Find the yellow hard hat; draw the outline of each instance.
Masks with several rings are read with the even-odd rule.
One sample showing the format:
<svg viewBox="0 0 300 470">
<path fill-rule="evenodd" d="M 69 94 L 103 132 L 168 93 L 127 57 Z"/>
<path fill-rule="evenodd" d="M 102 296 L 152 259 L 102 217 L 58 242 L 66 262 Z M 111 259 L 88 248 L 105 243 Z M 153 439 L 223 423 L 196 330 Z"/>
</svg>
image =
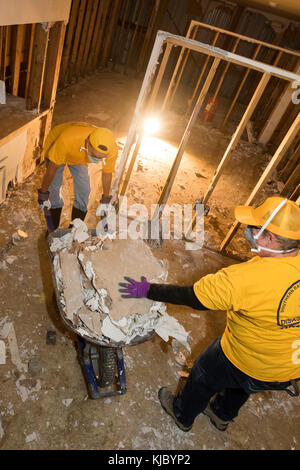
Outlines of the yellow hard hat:
<svg viewBox="0 0 300 470">
<path fill-rule="evenodd" d="M 270 218 L 270 222 L 264 227 L 271 232 L 280 236 L 295 240 L 300 240 L 300 207 L 293 201 L 280 197 L 268 197 L 262 204 L 257 207 L 247 206 L 237 206 L 235 209 L 235 216 L 238 221 L 246 225 L 263 226 Z M 276 210 L 281 205 L 282 206 L 276 214 Z"/>
<path fill-rule="evenodd" d="M 112 149 L 115 144 L 115 138 L 113 133 L 109 129 L 103 128 L 97 128 L 89 135 L 89 139 L 90 143 L 96 150 L 102 152 L 100 153 L 108 154 Z"/>
</svg>

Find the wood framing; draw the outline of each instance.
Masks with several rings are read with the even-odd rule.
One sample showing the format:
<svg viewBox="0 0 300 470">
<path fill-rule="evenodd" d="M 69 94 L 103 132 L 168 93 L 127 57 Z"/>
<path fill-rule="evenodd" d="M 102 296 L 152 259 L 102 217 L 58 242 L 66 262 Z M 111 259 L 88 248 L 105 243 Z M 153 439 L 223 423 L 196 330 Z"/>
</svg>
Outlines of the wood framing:
<svg viewBox="0 0 300 470">
<path fill-rule="evenodd" d="M 248 199 L 244 205 L 248 206 L 252 204 L 257 195 L 260 190 L 264 185 L 287 151 L 293 140 L 297 134 L 300 130 L 300 114 L 299 112 L 292 125 L 276 151 L 268 165 L 257 183 Z M 233 225 L 227 234 L 220 247 L 221 251 L 224 251 L 230 242 L 236 232 L 240 226 L 239 222 L 235 221 Z"/>
<path fill-rule="evenodd" d="M 139 127 L 143 116 L 149 109 L 149 102 L 152 107 L 155 98 L 164 72 L 171 47 L 176 46 L 202 53 L 213 58 L 213 62 L 184 132 L 175 158 L 164 187 L 160 196 L 157 210 L 153 216 L 153 220 L 160 216 L 167 201 L 192 129 L 216 72 L 218 66 L 221 60 L 225 61 L 225 70 L 228 63 L 234 63 L 242 66 L 247 70 L 255 70 L 262 73 L 262 77 L 228 146 L 202 200 L 205 205 L 220 178 L 233 150 L 236 146 L 260 99 L 271 77 L 276 77 L 290 83 L 296 80 L 300 80 L 300 76 L 294 73 L 238 55 L 194 40 L 185 38 L 165 32 L 159 31 L 157 35 L 138 98 L 128 134 L 112 186 L 113 202 L 118 202 L 119 186 L 125 172 L 126 165 L 135 136 L 138 135 L 138 144 L 141 139 Z M 253 192 L 253 198 L 265 182 L 273 168 L 277 165 L 299 130 L 299 114 L 292 127 L 281 144 Z M 122 191 L 123 196 L 128 183 L 137 152 L 133 152 L 133 159 L 129 166 L 130 172 L 125 178 L 126 183 Z M 162 57 L 161 67 L 158 72 L 156 82 L 152 79 L 155 75 L 165 45 L 165 51 Z M 191 225 L 186 232 L 187 238 L 193 226 L 194 218 Z M 222 246 L 223 250 L 231 236 L 229 233 L 228 239 Z M 152 95 L 150 89 L 153 80 Z M 225 76 L 223 72 L 221 79 Z M 234 48 L 236 49 L 237 41 Z"/>
<path fill-rule="evenodd" d="M 26 102 L 26 107 L 29 111 L 35 109 L 38 113 L 40 110 L 42 96 L 42 92 L 44 81 L 44 76 L 48 44 L 49 36 L 49 24 L 46 25 L 42 24 L 37 24 L 35 30 L 32 58 L 31 65 L 29 82 L 28 86 Z"/>
<path fill-rule="evenodd" d="M 278 53 L 277 57 L 281 57 L 282 53 L 288 54 L 294 57 L 300 57 L 300 53 L 296 51 L 291 50 L 246 36 L 198 21 L 192 20 L 187 31 L 186 38 L 196 38 L 197 31 L 201 28 L 215 32 L 214 39 L 212 45 L 214 46 L 217 40 L 221 34 L 234 39 L 239 40 L 239 42 L 244 41 L 253 44 L 255 47 L 253 58 L 255 60 L 262 47 L 264 47 L 272 51 L 277 51 Z M 183 57 L 184 53 L 181 53 L 177 61 L 171 80 L 170 84 L 163 107 L 164 108 L 169 106 L 172 102 L 182 76 L 187 61 L 187 57 L 183 62 Z M 201 80 L 203 76 L 203 71 L 201 68 L 201 73 L 193 92 L 191 99 L 189 101 L 189 109 L 201 83 Z M 238 93 L 235 98 L 234 102 L 235 103 L 250 71 L 244 77 Z M 231 112 L 234 106 L 234 103 L 227 115 L 226 119 L 223 123 L 223 128 Z M 207 64 L 203 65 L 206 69 Z"/>
</svg>

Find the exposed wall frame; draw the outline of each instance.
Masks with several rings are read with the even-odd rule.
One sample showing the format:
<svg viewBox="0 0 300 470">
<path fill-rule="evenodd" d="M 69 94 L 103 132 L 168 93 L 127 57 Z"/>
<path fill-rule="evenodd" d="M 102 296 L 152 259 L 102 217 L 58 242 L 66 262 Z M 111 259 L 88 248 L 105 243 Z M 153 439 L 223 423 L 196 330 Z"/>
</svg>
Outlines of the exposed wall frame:
<svg viewBox="0 0 300 470">
<path fill-rule="evenodd" d="M 149 102 L 153 104 L 150 91 L 151 85 L 157 94 L 158 86 L 153 83 L 164 45 L 168 45 L 165 51 L 156 80 L 161 80 L 167 62 L 165 58 L 171 47 L 177 46 L 205 54 L 213 58 L 213 63 L 197 101 L 185 130 L 170 172 L 158 202 L 163 208 L 167 201 L 173 184 L 191 131 L 202 105 L 218 66 L 221 60 L 240 65 L 248 69 L 255 70 L 262 73 L 262 77 L 244 114 L 225 152 L 205 195 L 202 199 L 206 203 L 211 195 L 223 171 L 225 165 L 228 161 L 232 151 L 236 146 L 271 76 L 284 80 L 288 82 L 300 80 L 300 76 L 291 72 L 266 64 L 193 40 L 161 31 L 158 31 L 136 105 L 129 131 L 116 173 L 112 188 L 113 197 L 112 201 L 118 202 L 120 184 L 125 173 L 125 169 L 135 137 L 140 134 L 139 124 L 140 126 L 144 114 L 149 108 Z M 300 119 L 299 114 L 274 155 L 268 167 L 252 192 L 251 199 L 255 196 L 266 180 L 269 175 L 269 171 L 274 170 L 299 130 Z M 230 232 L 222 244 L 221 249 L 225 249 L 232 237 Z M 188 238 L 195 223 L 195 215 L 186 233 Z M 130 175 L 126 175 L 125 180 L 127 185 Z M 132 171 L 133 165 L 129 164 L 128 168 Z M 139 145 L 140 137 L 135 144 Z M 154 218 L 160 216 L 156 212 Z M 137 154 L 134 149 L 133 155 Z"/>
<path fill-rule="evenodd" d="M 192 20 L 187 31 L 186 38 L 195 39 L 200 28 L 212 31 L 215 33 L 211 46 L 215 46 L 221 34 L 234 40 L 231 52 L 235 52 L 240 42 L 244 41 L 253 45 L 253 50 L 252 59 L 256 60 L 258 55 L 263 47 L 269 51 L 277 53 L 276 54 L 272 65 L 277 66 L 283 54 L 287 54 L 292 58 L 300 58 L 300 52 L 291 50 L 272 44 L 265 42 L 208 24 Z M 190 49 L 182 49 L 175 66 L 165 97 L 162 107 L 163 110 L 171 106 L 183 74 L 190 53 Z M 229 118 L 234 108 L 244 86 L 251 70 L 251 68 L 246 69 L 243 77 L 223 121 L 221 128 L 224 129 Z M 209 62 L 209 56 L 204 61 L 197 83 L 189 100 L 186 113 L 188 114 L 193 104 Z M 214 93 L 213 100 L 215 100 L 220 90 L 223 81 L 230 65 L 229 61 L 219 81 L 217 89 Z M 262 141 L 265 145 L 268 140 L 266 140 L 266 133 Z M 299 73 L 296 69 L 295 73 Z M 228 46 L 231 44 L 228 41 Z"/>
</svg>

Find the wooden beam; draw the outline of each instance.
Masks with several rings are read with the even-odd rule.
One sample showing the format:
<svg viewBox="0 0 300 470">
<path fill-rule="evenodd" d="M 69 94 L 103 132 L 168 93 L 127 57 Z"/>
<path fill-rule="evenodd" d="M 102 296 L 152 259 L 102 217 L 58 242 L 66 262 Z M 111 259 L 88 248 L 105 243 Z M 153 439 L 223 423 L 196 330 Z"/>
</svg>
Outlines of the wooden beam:
<svg viewBox="0 0 300 470">
<path fill-rule="evenodd" d="M 139 95 L 136 104 L 133 116 L 127 137 L 119 163 L 118 167 L 117 167 L 111 191 L 112 195 L 112 202 L 118 199 L 119 185 L 122 180 L 129 154 L 131 148 L 135 140 L 139 121 L 140 120 L 143 106 L 151 85 L 151 82 L 155 74 L 160 55 L 161 55 L 164 41 L 164 35 L 160 34 L 157 34 L 150 58 L 148 64 L 141 87 Z"/>
<path fill-rule="evenodd" d="M 165 49 L 162 61 L 160 65 L 159 69 L 153 88 L 149 102 L 148 106 L 150 110 L 152 109 L 156 100 L 157 94 L 160 87 L 161 83 L 166 67 L 170 54 L 172 47 L 171 45 L 167 43 Z"/>
<path fill-rule="evenodd" d="M 247 206 L 251 205 L 258 193 L 264 185 L 283 157 L 297 134 L 300 130 L 300 113 L 299 113 L 284 138 L 277 149 L 268 165 L 257 183 L 248 199 L 245 204 Z M 224 251 L 237 231 L 241 224 L 236 220 L 233 225 L 227 234 L 221 245 L 220 250 Z"/>
<path fill-rule="evenodd" d="M 208 54 L 207 57 L 206 56 L 204 64 L 202 67 L 201 72 L 196 85 L 193 92 L 192 96 L 188 101 L 188 105 L 187 109 L 186 114 L 188 114 L 192 105 L 196 94 L 198 90 L 205 72 L 209 63 L 210 59 L 210 57 Z M 213 48 L 214 47 L 217 41 L 219 36 L 219 32 L 217 32 L 214 37 L 214 39 L 212 43 Z"/>
<path fill-rule="evenodd" d="M 48 45 L 46 61 L 44 87 L 42 104 L 47 108 L 52 108 L 54 105 L 56 96 L 61 60 L 66 28 L 65 22 L 56 22 L 52 27 L 49 34 L 49 38 Z"/>
<path fill-rule="evenodd" d="M 34 42 L 35 30 L 36 24 L 32 24 L 31 26 L 31 30 L 30 37 L 28 53 L 27 58 L 27 64 L 25 91 L 25 99 L 27 98 L 28 94 L 28 90 L 30 74 L 32 60 L 33 46 Z"/>
<path fill-rule="evenodd" d="M 270 74 L 264 73 L 257 88 L 256 89 L 238 126 L 229 144 L 213 177 L 210 183 L 202 202 L 206 204 L 220 178 L 225 166 L 230 158 L 231 153 L 235 148 L 239 141 L 245 129 L 247 124 L 251 117 L 270 79 Z"/>
<path fill-rule="evenodd" d="M 67 69 L 69 64 L 71 49 L 77 25 L 77 20 L 80 0 L 73 0 L 72 3 L 69 22 L 68 23 L 63 51 L 59 80 L 60 86 L 64 87 L 66 80 Z"/>
<path fill-rule="evenodd" d="M 181 65 L 181 63 L 186 52 L 186 49 L 182 48 L 178 57 L 175 68 L 172 75 L 165 97 L 162 107 L 162 111 L 168 106 L 170 97 L 173 89 L 175 85 L 175 81 L 179 70 Z M 190 23 L 187 33 L 186 37 L 190 37 L 191 36 L 191 32 L 193 28 L 192 23 Z"/>
<path fill-rule="evenodd" d="M 206 205 L 220 178 L 224 170 L 225 166 L 228 162 L 230 158 L 232 152 L 236 146 L 241 137 L 241 136 L 245 129 L 247 124 L 251 117 L 257 104 L 261 97 L 263 92 L 265 89 L 270 77 L 266 72 L 262 77 L 258 86 L 237 128 L 219 164 L 204 196 L 201 200 L 202 204 Z M 189 237 L 195 224 L 196 218 L 195 214 L 186 232 L 187 239 Z"/>
<path fill-rule="evenodd" d="M 27 96 L 26 101 L 26 108 L 30 110 L 36 109 L 39 113 L 41 102 L 45 67 L 49 35 L 49 28 L 46 27 L 45 24 L 37 24 L 35 30 L 32 58 L 30 73 Z"/>
<path fill-rule="evenodd" d="M 295 50 L 288 49 L 272 44 L 268 43 L 246 36 L 227 30 L 211 25 L 193 20 L 192 19 L 191 24 L 191 25 L 195 26 L 197 25 L 206 29 L 211 29 L 209 30 L 217 31 L 222 34 L 227 35 L 238 38 L 242 41 L 245 41 L 254 44 L 258 45 L 258 44 L 262 47 L 266 47 L 275 50 L 283 52 L 281 53 L 286 53 L 291 55 L 300 57 L 300 53 Z"/>
<path fill-rule="evenodd" d="M 86 41 L 83 56 L 81 68 L 82 68 L 83 74 L 86 74 L 87 68 L 87 62 L 91 47 L 91 42 L 94 31 L 96 18 L 97 14 L 98 4 L 99 0 L 93 0 L 93 1 L 90 20 Z"/>
<path fill-rule="evenodd" d="M 76 27 L 72 49 L 70 63 L 68 64 L 68 68 L 66 82 L 70 83 L 73 77 L 76 66 L 76 62 L 78 53 L 78 49 L 81 35 L 82 28 L 85 12 L 86 4 L 86 0 L 80 0 L 80 4 L 78 14 Z"/>
<path fill-rule="evenodd" d="M 75 64 L 75 73 L 77 79 L 83 72 L 82 67 L 82 63 L 85 46 L 89 28 L 92 10 L 93 8 L 94 0 L 87 0 L 87 4 L 85 12 L 83 26 L 81 34 L 79 48 Z"/>
<path fill-rule="evenodd" d="M 97 35 L 97 41 L 95 45 L 94 51 L 91 64 L 91 67 L 95 69 L 98 67 L 100 60 L 100 52 L 101 48 L 103 45 L 106 27 L 106 23 L 108 15 L 110 3 L 110 0 L 102 0 L 100 4 L 100 9 L 98 13 L 99 17 L 100 15 L 100 20 L 99 27 Z"/>
<path fill-rule="evenodd" d="M 230 116 L 239 96 L 242 90 L 250 72 L 250 69 L 247 69 L 244 74 L 243 78 L 233 99 L 230 105 L 228 112 L 227 112 L 225 117 L 221 126 L 221 129 L 225 129 L 224 128 Z M 252 58 L 255 60 L 261 48 L 261 45 L 258 45 L 255 50 Z"/>
<path fill-rule="evenodd" d="M 288 83 L 285 88 L 284 92 L 282 93 L 275 106 L 270 116 L 262 130 L 258 138 L 258 142 L 264 145 L 268 143 L 277 127 L 282 117 L 286 111 L 292 99 L 292 94 L 296 90 L 292 88 L 292 84 Z M 295 74 L 300 74 L 300 59 L 295 70 Z"/>
<path fill-rule="evenodd" d="M 159 199 L 157 208 L 153 215 L 153 219 L 159 218 L 157 217 L 162 214 L 161 207 L 165 205 L 167 201 L 173 185 L 183 155 L 189 138 L 193 127 L 197 119 L 205 98 L 208 92 L 210 86 L 215 75 L 220 62 L 220 58 L 215 58 L 213 63 L 210 69 L 206 79 L 203 87 L 200 93 L 186 128 L 180 143 L 176 156 L 162 192 Z"/>
<path fill-rule="evenodd" d="M 1 37 L 0 47 L 1 49 L 1 53 L 0 74 L 0 79 L 4 81 L 6 80 L 6 74 L 7 60 L 8 40 L 8 30 L 9 26 L 2 26 L 1 29 L 2 32 Z"/>
<path fill-rule="evenodd" d="M 11 95 L 18 96 L 19 83 L 22 54 L 23 41 L 24 37 L 24 29 L 25 31 L 24 25 L 18 25 L 14 26 L 13 25 L 12 44 L 11 70 L 12 75 L 11 88 Z"/>
<path fill-rule="evenodd" d="M 103 49 L 101 59 L 101 63 L 103 66 L 107 66 L 107 64 L 111 50 L 113 38 L 117 22 L 119 12 L 120 4 L 120 0 L 114 0 L 112 3 L 112 7 L 111 9 L 106 33 L 104 37 L 103 45 Z"/>
</svg>

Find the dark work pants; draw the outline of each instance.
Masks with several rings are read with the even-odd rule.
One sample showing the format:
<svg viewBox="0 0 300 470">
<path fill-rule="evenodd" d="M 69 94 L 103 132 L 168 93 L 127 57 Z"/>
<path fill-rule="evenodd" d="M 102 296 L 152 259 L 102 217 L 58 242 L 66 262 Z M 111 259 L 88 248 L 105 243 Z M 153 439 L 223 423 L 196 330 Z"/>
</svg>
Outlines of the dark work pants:
<svg viewBox="0 0 300 470">
<path fill-rule="evenodd" d="M 223 352 L 220 343 L 220 338 L 218 338 L 203 352 L 195 362 L 183 390 L 178 395 L 174 400 L 174 411 L 177 418 L 183 425 L 188 426 L 192 425 L 197 415 L 201 413 L 207 406 L 210 401 L 213 410 L 218 417 L 225 421 L 230 421 L 237 416 L 240 409 L 252 393 L 265 390 L 274 390 L 274 383 L 260 381 L 252 378 L 247 375 L 234 366 L 226 357 Z M 290 382 L 280 383 L 280 390 L 288 386 Z M 211 402 L 210 399 L 215 396 Z"/>
</svg>

